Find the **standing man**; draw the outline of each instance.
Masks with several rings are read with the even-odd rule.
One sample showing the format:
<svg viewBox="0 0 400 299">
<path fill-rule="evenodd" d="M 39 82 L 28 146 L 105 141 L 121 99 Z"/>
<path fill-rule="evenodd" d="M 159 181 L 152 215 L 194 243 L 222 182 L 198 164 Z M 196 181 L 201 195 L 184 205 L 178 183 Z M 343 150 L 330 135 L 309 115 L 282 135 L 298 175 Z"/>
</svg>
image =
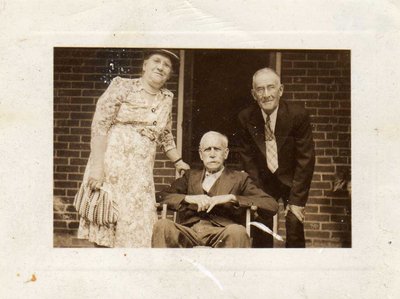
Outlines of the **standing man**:
<svg viewBox="0 0 400 299">
<path fill-rule="evenodd" d="M 305 207 L 313 174 L 315 161 L 314 146 L 309 116 L 304 108 L 296 104 L 280 100 L 284 88 L 280 81 L 280 77 L 273 69 L 264 68 L 257 71 L 253 76 L 252 96 L 255 100 L 254 104 L 239 113 L 240 131 L 239 137 L 240 153 L 244 168 L 257 185 L 277 200 L 282 198 L 285 206 L 286 226 L 286 247 L 305 248 L 304 227 Z M 253 247 L 265 247 L 272 246 L 272 239 L 267 237 L 258 230 L 252 234 L 254 235 Z M 264 224 L 271 227 L 272 223 L 272 218 Z"/>
</svg>

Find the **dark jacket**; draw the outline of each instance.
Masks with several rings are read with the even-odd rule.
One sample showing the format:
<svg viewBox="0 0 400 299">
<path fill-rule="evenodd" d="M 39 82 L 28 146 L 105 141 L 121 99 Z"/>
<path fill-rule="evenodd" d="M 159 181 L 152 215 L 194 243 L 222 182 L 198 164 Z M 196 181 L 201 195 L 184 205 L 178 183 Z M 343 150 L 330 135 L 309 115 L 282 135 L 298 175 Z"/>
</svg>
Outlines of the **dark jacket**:
<svg viewBox="0 0 400 299">
<path fill-rule="evenodd" d="M 231 170 L 225 167 L 221 175 L 212 187 L 208 193 L 209 196 L 232 194 L 236 195 L 238 201 L 238 205 L 231 204 L 217 205 L 209 213 L 203 212 L 197 212 L 197 205 L 193 204 L 189 204 L 184 201 L 185 195 L 195 195 L 206 194 L 202 187 L 202 182 L 205 174 L 205 170 L 191 170 L 186 172 L 184 176 L 174 181 L 170 187 L 161 192 L 157 193 L 156 200 L 160 203 L 166 203 L 170 209 L 179 211 L 179 223 L 188 226 L 197 222 L 202 219 L 206 219 L 219 226 L 225 226 L 229 224 L 235 223 L 244 225 L 245 209 L 254 205 L 258 208 L 257 212 L 260 217 L 270 217 L 277 213 L 278 206 L 275 200 L 255 185 L 250 178 L 247 173 Z"/>
<path fill-rule="evenodd" d="M 239 113 L 240 132 L 239 133 L 239 150 L 245 170 L 255 182 L 259 186 L 266 192 L 278 199 L 282 197 L 290 204 L 301 206 L 305 205 L 307 200 L 314 169 L 315 160 L 314 145 L 309 117 L 305 109 L 299 105 L 281 100 L 278 109 L 275 130 L 275 135 L 277 143 L 278 157 L 278 161 L 279 167 L 273 175 L 269 170 L 266 162 L 266 150 L 264 128 L 264 120 L 259 106 L 255 103 Z"/>
</svg>

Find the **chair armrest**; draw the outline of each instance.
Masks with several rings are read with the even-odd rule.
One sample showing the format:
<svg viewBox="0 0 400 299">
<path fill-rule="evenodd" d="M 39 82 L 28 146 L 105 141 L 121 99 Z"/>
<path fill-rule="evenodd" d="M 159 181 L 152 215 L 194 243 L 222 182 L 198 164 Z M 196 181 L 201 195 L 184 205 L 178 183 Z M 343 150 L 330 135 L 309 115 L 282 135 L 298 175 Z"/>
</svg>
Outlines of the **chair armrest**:
<svg viewBox="0 0 400 299">
<path fill-rule="evenodd" d="M 250 226 L 252 212 L 253 214 L 257 211 L 258 207 L 254 205 L 252 205 L 252 206 L 246 209 L 246 231 L 249 237 L 250 237 Z"/>
</svg>

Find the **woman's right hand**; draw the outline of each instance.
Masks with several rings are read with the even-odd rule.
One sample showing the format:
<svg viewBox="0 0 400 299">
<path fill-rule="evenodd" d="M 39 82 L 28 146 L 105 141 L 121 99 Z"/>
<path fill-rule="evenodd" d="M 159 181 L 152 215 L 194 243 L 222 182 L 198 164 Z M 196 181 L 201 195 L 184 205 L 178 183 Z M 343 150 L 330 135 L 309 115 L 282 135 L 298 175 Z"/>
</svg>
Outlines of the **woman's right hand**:
<svg viewBox="0 0 400 299">
<path fill-rule="evenodd" d="M 88 181 L 87 186 L 92 190 L 100 189 L 103 183 L 103 181 L 102 180 L 91 177 L 90 177 Z"/>
</svg>

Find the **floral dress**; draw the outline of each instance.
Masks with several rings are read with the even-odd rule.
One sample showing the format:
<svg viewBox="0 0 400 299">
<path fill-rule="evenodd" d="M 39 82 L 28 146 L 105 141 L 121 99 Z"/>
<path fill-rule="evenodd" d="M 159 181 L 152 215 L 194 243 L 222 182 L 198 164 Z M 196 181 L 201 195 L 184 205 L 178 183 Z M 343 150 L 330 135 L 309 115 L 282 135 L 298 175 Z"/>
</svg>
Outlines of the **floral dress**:
<svg viewBox="0 0 400 299">
<path fill-rule="evenodd" d="M 155 191 L 153 177 L 153 169 L 156 152 L 156 146 L 160 145 L 164 152 L 173 149 L 175 145 L 171 131 L 171 115 L 173 94 L 168 89 L 161 89 L 151 105 L 141 97 L 142 84 L 140 79 L 124 79 L 116 76 L 98 101 L 92 125 L 92 139 L 101 136 L 107 141 L 104 156 L 104 185 L 118 205 L 119 213 L 117 224 L 109 227 L 95 225 L 81 218 L 78 233 L 78 238 L 83 238 L 103 246 L 114 247 L 151 247 L 152 227 L 157 220 L 155 204 Z M 84 174 L 83 184 L 87 183 L 90 171 L 93 166 L 93 149 Z"/>
</svg>

